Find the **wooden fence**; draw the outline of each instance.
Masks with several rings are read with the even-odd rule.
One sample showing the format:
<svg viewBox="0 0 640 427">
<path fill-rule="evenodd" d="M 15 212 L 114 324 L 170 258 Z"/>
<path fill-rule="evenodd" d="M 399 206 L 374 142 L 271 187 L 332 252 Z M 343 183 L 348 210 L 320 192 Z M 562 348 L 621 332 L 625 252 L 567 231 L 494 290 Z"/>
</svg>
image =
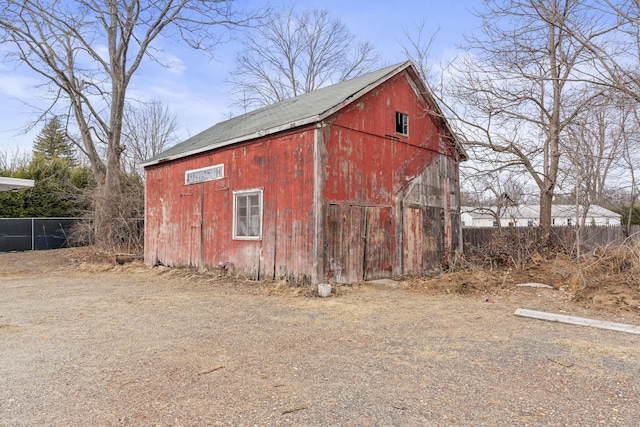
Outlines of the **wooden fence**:
<svg viewBox="0 0 640 427">
<path fill-rule="evenodd" d="M 584 226 L 579 228 L 580 245 L 582 250 L 590 250 L 597 247 L 625 243 L 640 244 L 640 226 L 633 225 L 627 237 L 622 226 Z M 496 233 L 501 232 L 509 238 L 519 240 L 540 241 L 540 228 L 534 227 L 496 228 L 498 227 L 463 227 L 463 238 L 465 250 L 481 248 L 492 242 Z M 573 247 L 576 243 L 576 227 L 561 226 L 552 228 L 552 237 L 565 247 Z"/>
</svg>

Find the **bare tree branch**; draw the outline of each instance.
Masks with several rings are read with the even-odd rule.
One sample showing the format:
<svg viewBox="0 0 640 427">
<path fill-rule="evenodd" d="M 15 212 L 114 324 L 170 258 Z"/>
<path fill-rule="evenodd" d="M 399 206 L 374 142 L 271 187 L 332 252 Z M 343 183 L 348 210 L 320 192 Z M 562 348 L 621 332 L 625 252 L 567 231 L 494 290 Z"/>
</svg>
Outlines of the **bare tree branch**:
<svg viewBox="0 0 640 427">
<path fill-rule="evenodd" d="M 237 65 L 231 81 L 235 98 L 234 105 L 245 111 L 261 107 L 357 76 L 372 69 L 378 60 L 373 48 L 369 43 L 358 41 L 348 30 L 343 22 L 331 16 L 327 10 L 306 10 L 298 13 L 292 5 L 272 17 L 254 33 L 248 35 L 236 60 Z"/>
<path fill-rule="evenodd" d="M 189 46 L 212 53 L 217 44 L 228 37 L 228 30 L 256 22 L 257 14 L 238 13 L 232 1 L 219 0 L 201 1 L 177 0 L 6 0 L 0 7 L 0 43 L 6 46 L 5 60 L 25 65 L 40 75 L 55 95 L 50 109 L 59 104 L 67 107 L 73 116 L 82 142 L 82 150 L 87 156 L 98 184 L 95 209 L 96 239 L 109 245 L 113 234 L 113 221 L 119 214 L 115 210 L 120 192 L 123 118 L 129 85 L 144 59 L 154 60 L 154 44 L 160 36 L 181 40 Z"/>
<path fill-rule="evenodd" d="M 602 37 L 611 31 L 610 23 L 602 21 L 587 5 L 577 0 L 527 1 L 510 0 L 487 0 L 485 9 L 477 15 L 482 19 L 481 36 L 467 36 L 468 54 L 458 58 L 451 72 L 453 82 L 449 87 L 455 105 L 450 105 L 448 112 L 454 115 L 454 124 L 465 133 L 469 133 L 469 143 L 494 152 L 493 161 L 509 169 L 519 163 L 538 188 L 540 204 L 540 225 L 545 235 L 549 235 L 551 224 L 551 206 L 558 181 L 562 157 L 565 153 L 561 141 L 568 136 L 568 128 L 596 97 L 602 95 L 602 90 L 592 92 L 585 97 L 584 82 L 590 82 L 594 57 L 591 51 L 576 41 L 568 27 L 579 24 L 590 39 Z M 456 114 L 455 110 L 461 106 L 463 111 Z M 484 156 L 488 151 L 480 151 Z"/>
</svg>

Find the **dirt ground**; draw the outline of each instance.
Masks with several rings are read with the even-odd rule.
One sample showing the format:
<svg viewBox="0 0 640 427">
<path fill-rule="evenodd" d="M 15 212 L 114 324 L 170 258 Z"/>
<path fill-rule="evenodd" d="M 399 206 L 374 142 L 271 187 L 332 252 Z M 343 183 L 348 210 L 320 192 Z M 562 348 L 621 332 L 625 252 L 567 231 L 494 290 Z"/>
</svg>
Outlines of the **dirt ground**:
<svg viewBox="0 0 640 427">
<path fill-rule="evenodd" d="M 458 272 L 432 278 L 413 278 L 394 285 L 359 284 L 335 287 L 331 298 L 317 298 L 313 289 L 293 287 L 283 283 L 253 282 L 188 269 L 150 268 L 139 262 L 120 264 L 88 248 L 0 254 L 0 426 L 150 426 L 251 425 L 298 426 L 332 425 L 479 426 L 631 426 L 640 419 L 640 335 L 514 317 L 516 307 L 640 325 L 638 278 L 627 255 L 595 257 L 578 266 L 564 259 L 536 262 L 526 269 Z M 553 289 L 514 286 L 526 282 L 549 284 Z"/>
</svg>

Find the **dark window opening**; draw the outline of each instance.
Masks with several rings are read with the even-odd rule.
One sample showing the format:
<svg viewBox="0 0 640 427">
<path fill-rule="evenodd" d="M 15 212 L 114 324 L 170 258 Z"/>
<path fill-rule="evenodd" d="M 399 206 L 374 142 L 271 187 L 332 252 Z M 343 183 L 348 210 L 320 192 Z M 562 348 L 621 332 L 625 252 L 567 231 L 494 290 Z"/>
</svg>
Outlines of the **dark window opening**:
<svg viewBox="0 0 640 427">
<path fill-rule="evenodd" d="M 396 112 L 396 133 L 407 136 L 408 134 L 408 115 L 398 112 Z"/>
</svg>

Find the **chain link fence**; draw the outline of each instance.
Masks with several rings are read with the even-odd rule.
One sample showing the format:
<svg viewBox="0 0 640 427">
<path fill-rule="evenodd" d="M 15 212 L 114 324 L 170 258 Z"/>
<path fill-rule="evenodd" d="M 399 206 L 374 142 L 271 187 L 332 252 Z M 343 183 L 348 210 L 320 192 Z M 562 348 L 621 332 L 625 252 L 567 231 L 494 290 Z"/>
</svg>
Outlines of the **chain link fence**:
<svg viewBox="0 0 640 427">
<path fill-rule="evenodd" d="M 21 251 L 55 249 L 66 247 L 79 246 L 85 244 L 74 237 L 73 228 L 80 224 L 90 223 L 90 219 L 78 218 L 0 218 L 0 252 Z"/>
</svg>

